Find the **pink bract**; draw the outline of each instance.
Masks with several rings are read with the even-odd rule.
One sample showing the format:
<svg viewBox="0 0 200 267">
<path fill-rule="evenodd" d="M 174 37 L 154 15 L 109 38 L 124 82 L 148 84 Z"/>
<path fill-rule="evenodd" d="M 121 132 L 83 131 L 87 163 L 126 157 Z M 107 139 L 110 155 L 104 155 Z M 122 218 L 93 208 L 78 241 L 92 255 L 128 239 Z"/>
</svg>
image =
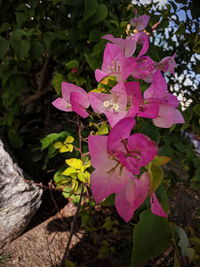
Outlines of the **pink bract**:
<svg viewBox="0 0 200 267">
<path fill-rule="evenodd" d="M 119 214 L 126 222 L 130 221 L 134 214 L 135 210 L 141 206 L 145 200 L 148 195 L 149 189 L 149 178 L 147 173 L 143 173 L 140 177 L 139 180 L 137 177 L 133 176 L 130 178 L 125 186 L 121 191 L 116 194 L 115 203 L 116 209 Z"/>
<path fill-rule="evenodd" d="M 131 57 L 125 57 L 119 47 L 113 44 L 109 43 L 107 43 L 104 52 L 103 61 L 101 69 L 102 70 L 98 69 L 95 71 L 95 77 L 98 82 L 102 80 L 104 78 L 108 76 L 114 76 L 116 77 L 118 82 L 122 82 L 126 80 L 130 75 L 134 68 L 135 64 L 135 59 Z"/>
<path fill-rule="evenodd" d="M 130 135 L 130 132 L 136 122 L 131 118 L 125 118 L 118 122 L 111 130 L 108 136 L 108 141 L 107 145 L 108 149 L 108 153 L 116 157 L 122 165 L 126 167 L 131 173 L 136 174 L 140 174 L 140 167 L 144 166 L 150 162 L 155 156 L 157 152 L 157 147 L 155 143 L 148 137 L 142 134 L 137 133 L 137 134 Z"/>
<path fill-rule="evenodd" d="M 124 83 L 118 83 L 117 85 L 113 87 L 109 94 L 101 93 L 97 93 L 93 92 L 89 93 L 89 97 L 93 111 L 99 113 L 99 114 L 104 113 L 108 119 L 109 122 L 112 128 L 119 120 L 120 120 L 125 117 L 127 113 L 126 109 L 127 105 L 127 95 L 125 89 Z"/>
<path fill-rule="evenodd" d="M 91 184 L 92 192 L 96 202 L 99 202 L 110 195 L 110 194 L 120 192 L 122 188 L 126 185 L 128 178 L 128 172 L 115 158 L 110 156 L 107 152 L 107 136 L 89 136 L 88 141 L 89 150 L 91 158 L 91 162 L 95 169 L 91 176 Z"/>
<path fill-rule="evenodd" d="M 68 112 L 73 111 L 80 115 L 81 117 L 86 118 L 89 114 L 84 110 L 89 107 L 90 103 L 89 102 L 89 98 L 87 94 L 84 90 L 84 89 L 75 85 L 71 83 L 65 82 L 64 83 L 63 81 L 61 90 L 62 92 L 62 98 L 58 98 L 54 101 L 52 103 L 55 107 L 63 111 Z"/>
<path fill-rule="evenodd" d="M 141 15 L 143 16 L 136 17 L 130 20 L 130 24 L 134 27 L 135 27 L 135 29 L 139 31 L 143 31 L 147 26 L 149 22 L 150 16 L 146 15 Z"/>
</svg>

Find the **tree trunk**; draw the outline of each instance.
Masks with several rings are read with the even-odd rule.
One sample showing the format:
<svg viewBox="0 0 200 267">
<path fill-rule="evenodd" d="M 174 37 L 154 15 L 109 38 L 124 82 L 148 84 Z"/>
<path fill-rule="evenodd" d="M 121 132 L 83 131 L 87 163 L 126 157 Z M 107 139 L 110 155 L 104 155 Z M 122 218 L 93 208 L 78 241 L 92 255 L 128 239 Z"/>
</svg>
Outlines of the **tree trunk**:
<svg viewBox="0 0 200 267">
<path fill-rule="evenodd" d="M 0 247 L 1 247 L 10 242 L 24 231 L 31 219 L 38 209 L 41 203 L 42 189 L 34 185 L 25 182 L 24 177 L 22 171 L 12 159 L 8 153 L 4 149 L 2 141 L 0 139 Z"/>
</svg>

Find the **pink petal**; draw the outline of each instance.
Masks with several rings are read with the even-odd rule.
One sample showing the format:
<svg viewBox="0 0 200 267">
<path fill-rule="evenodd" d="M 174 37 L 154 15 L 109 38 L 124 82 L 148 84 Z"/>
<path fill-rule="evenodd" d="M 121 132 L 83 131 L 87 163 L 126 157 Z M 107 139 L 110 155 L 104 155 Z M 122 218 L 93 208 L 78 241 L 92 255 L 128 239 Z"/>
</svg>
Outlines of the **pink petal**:
<svg viewBox="0 0 200 267">
<path fill-rule="evenodd" d="M 95 72 L 95 77 L 98 83 L 99 82 L 101 81 L 101 80 L 109 75 L 109 73 L 107 73 L 98 69 L 96 69 Z"/>
<path fill-rule="evenodd" d="M 113 193 L 117 193 L 121 191 L 124 186 L 126 185 L 128 178 L 127 172 L 124 167 L 122 170 L 120 165 L 112 172 L 107 172 L 106 173 L 104 169 L 99 169 L 94 171 L 91 175 L 91 184 L 92 192 L 96 202 L 99 202 Z"/>
<path fill-rule="evenodd" d="M 142 32 L 141 32 L 134 34 L 133 39 L 138 43 L 142 45 L 142 47 L 137 57 L 141 57 L 142 56 L 148 51 L 149 47 L 149 37 L 146 33 Z"/>
<path fill-rule="evenodd" d="M 76 92 L 85 93 L 84 89 L 71 83 L 66 82 L 62 82 L 62 86 L 61 89 L 62 93 L 62 97 L 68 102 L 70 102 L 70 95 L 72 92 Z"/>
<path fill-rule="evenodd" d="M 146 172 L 141 175 L 139 179 L 135 177 L 132 177 L 132 178 L 128 180 L 128 182 L 124 188 L 120 192 L 116 194 L 115 203 L 115 204 L 117 211 L 122 218 L 127 222 L 131 220 L 136 209 L 140 207 L 145 200 L 148 195 L 149 187 L 149 178 L 147 173 Z"/>
<path fill-rule="evenodd" d="M 115 153 L 121 150 L 123 151 L 124 150 L 124 146 L 121 141 L 124 139 L 127 139 L 130 135 L 131 131 L 135 124 L 135 119 L 133 118 L 125 118 L 121 120 L 111 129 L 111 130 L 108 136 L 107 149 L 109 154 L 117 154 Z"/>
<path fill-rule="evenodd" d="M 106 136 L 94 135 L 90 135 L 88 138 L 88 146 L 91 159 L 91 163 L 94 168 L 101 170 L 108 171 L 116 165 L 116 162 L 112 159 L 110 159 L 110 157 L 108 153 L 107 152 L 107 141 L 108 137 Z"/>
<path fill-rule="evenodd" d="M 90 92 L 89 95 L 90 102 L 92 107 L 94 111 L 95 112 L 100 114 L 105 112 L 105 107 L 103 106 L 103 102 L 106 101 L 110 101 L 112 97 L 112 95 L 111 94 L 99 93 L 94 92 Z"/>
<path fill-rule="evenodd" d="M 52 105 L 56 107 L 57 109 L 67 112 L 73 111 L 72 110 L 71 104 L 66 101 L 66 100 L 62 98 L 58 98 L 52 102 Z"/>
<path fill-rule="evenodd" d="M 111 127 L 114 127 L 121 119 L 125 118 L 125 117 L 127 113 L 127 111 L 121 111 L 119 112 L 105 112 L 105 114 L 108 120 Z"/>
<path fill-rule="evenodd" d="M 157 147 L 155 143 L 148 137 L 143 134 L 138 133 L 132 135 L 128 138 L 127 149 L 129 151 L 128 154 L 120 155 L 119 157 L 121 164 L 125 166 L 128 170 L 134 174 L 139 174 L 140 170 L 140 168 L 146 165 L 151 161 L 152 161 L 155 156 L 157 153 Z"/>
<path fill-rule="evenodd" d="M 85 108 L 89 107 L 89 99 L 85 91 L 83 92 L 85 93 L 73 92 L 71 93 L 70 97 L 70 101 L 72 106 L 72 110 L 82 117 L 85 118 L 89 116 L 88 112 L 86 112 Z"/>
<path fill-rule="evenodd" d="M 152 98 L 156 98 L 163 99 L 167 94 L 167 84 L 165 79 L 161 73 L 162 72 L 158 71 L 153 74 L 153 80 L 151 85 L 144 93 L 144 97 L 145 99 Z"/>
<path fill-rule="evenodd" d="M 158 127 L 165 128 L 169 128 L 174 124 L 179 123 L 183 123 L 185 122 L 183 117 L 179 110 L 178 110 L 175 108 L 173 106 L 160 104 L 159 109 L 159 113 L 157 118 L 155 119 L 153 119 L 153 123 Z"/>
<path fill-rule="evenodd" d="M 142 16 L 137 17 L 130 20 L 130 24 L 134 27 L 139 31 L 143 31 L 147 26 L 149 22 L 150 16 L 146 15 L 142 15 Z"/>
<path fill-rule="evenodd" d="M 163 217 L 167 217 L 167 215 L 160 204 L 154 192 L 151 196 L 150 200 L 151 204 L 151 212 L 156 215 Z"/>
<path fill-rule="evenodd" d="M 159 104 L 157 103 L 147 103 L 149 104 L 144 104 L 143 110 L 142 108 L 141 111 L 138 112 L 138 116 L 146 118 L 152 118 L 150 119 L 156 118 L 158 117 L 159 109 Z"/>
</svg>

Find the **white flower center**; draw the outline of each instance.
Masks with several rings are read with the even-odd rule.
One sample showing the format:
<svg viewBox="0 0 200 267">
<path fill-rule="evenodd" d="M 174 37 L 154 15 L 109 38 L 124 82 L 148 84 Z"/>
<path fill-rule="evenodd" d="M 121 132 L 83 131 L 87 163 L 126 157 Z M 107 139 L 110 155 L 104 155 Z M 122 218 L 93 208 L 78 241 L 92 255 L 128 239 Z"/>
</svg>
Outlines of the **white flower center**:
<svg viewBox="0 0 200 267">
<path fill-rule="evenodd" d="M 103 106 L 106 110 L 115 111 L 113 112 L 118 112 L 120 107 L 119 108 L 119 104 L 115 102 L 113 102 L 113 99 L 109 101 L 107 100 L 103 102 Z"/>
<path fill-rule="evenodd" d="M 104 107 L 107 108 L 109 107 L 110 103 L 109 101 L 104 101 L 103 104 Z"/>
<path fill-rule="evenodd" d="M 113 106 L 114 111 L 117 112 L 119 109 L 119 105 L 116 103 L 114 103 Z"/>
</svg>

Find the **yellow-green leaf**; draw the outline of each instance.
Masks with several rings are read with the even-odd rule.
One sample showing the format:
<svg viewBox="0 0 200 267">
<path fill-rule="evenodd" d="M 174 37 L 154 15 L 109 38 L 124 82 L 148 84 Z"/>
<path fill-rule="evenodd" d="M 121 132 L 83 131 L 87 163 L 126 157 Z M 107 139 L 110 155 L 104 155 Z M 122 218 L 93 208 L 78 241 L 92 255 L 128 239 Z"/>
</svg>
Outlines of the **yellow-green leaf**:
<svg viewBox="0 0 200 267">
<path fill-rule="evenodd" d="M 78 173 L 77 178 L 78 176 L 78 178 L 81 182 L 86 183 L 87 182 L 87 178 L 85 174 L 86 173 L 80 173 L 82 172 Z"/>
<path fill-rule="evenodd" d="M 72 144 L 68 144 L 67 146 L 70 152 L 74 151 L 73 150 L 73 145 Z"/>
<path fill-rule="evenodd" d="M 58 149 L 62 147 L 64 145 L 60 142 L 56 142 L 54 145 L 55 148 Z"/>
<path fill-rule="evenodd" d="M 160 166 L 165 164 L 169 162 L 171 159 L 170 157 L 160 156 L 156 156 L 152 162 L 153 165 Z"/>
<path fill-rule="evenodd" d="M 103 122 L 97 132 L 97 135 L 103 135 L 108 133 L 109 131 L 107 124 L 104 122 Z"/>
<path fill-rule="evenodd" d="M 72 167 L 68 167 L 68 168 L 64 170 L 62 174 L 67 176 L 71 176 L 72 174 L 76 174 L 77 172 L 77 170 L 76 169 Z"/>
<path fill-rule="evenodd" d="M 67 159 L 65 162 L 71 167 L 72 167 L 76 169 L 81 169 L 83 166 L 83 164 L 81 160 L 80 159 L 72 158 L 71 159 Z"/>
<path fill-rule="evenodd" d="M 78 185 L 79 185 L 77 180 L 73 179 L 72 181 L 71 188 L 73 191 L 77 191 L 78 187 Z"/>
<path fill-rule="evenodd" d="M 69 152 L 69 148 L 67 146 L 63 145 L 60 149 L 60 153 L 62 153 Z"/>
<path fill-rule="evenodd" d="M 158 187 L 162 181 L 163 177 L 163 171 L 161 167 L 160 166 L 152 165 L 149 170 L 150 176 L 150 180 L 151 192 L 155 192 Z"/>
<path fill-rule="evenodd" d="M 64 144 L 69 143 L 73 143 L 74 142 L 74 138 L 71 136 L 69 136 L 65 139 Z"/>
</svg>

